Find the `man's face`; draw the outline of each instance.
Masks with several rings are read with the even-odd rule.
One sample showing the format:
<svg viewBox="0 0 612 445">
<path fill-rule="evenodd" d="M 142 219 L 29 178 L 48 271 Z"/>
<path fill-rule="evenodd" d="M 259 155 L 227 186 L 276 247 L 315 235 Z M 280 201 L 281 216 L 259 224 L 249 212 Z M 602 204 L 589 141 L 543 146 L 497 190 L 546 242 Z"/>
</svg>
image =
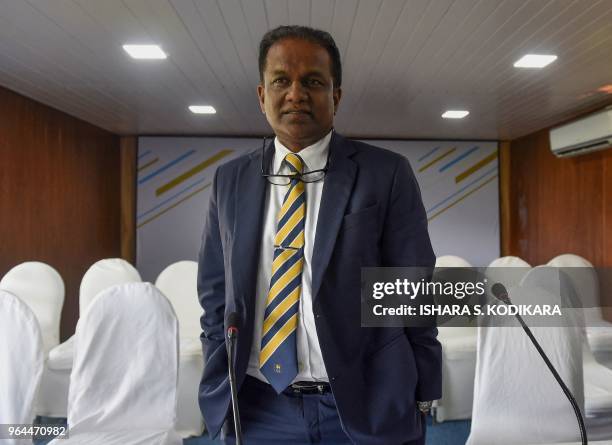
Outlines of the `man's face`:
<svg viewBox="0 0 612 445">
<path fill-rule="evenodd" d="M 270 47 L 267 55 L 263 81 L 258 87 L 258 94 L 261 108 L 274 132 L 283 144 L 293 151 L 298 151 L 317 141 L 330 131 L 333 125 L 333 119 L 341 97 L 341 89 L 333 86 L 330 56 L 324 47 L 301 39 L 287 38 L 279 41 Z"/>
</svg>

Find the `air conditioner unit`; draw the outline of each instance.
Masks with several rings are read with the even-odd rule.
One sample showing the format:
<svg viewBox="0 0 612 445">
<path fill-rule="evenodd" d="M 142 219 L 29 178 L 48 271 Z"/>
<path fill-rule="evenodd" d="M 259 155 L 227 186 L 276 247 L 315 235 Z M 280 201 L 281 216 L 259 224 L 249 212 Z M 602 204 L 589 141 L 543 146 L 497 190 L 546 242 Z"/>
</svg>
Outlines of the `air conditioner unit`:
<svg viewBox="0 0 612 445">
<path fill-rule="evenodd" d="M 608 107 L 602 111 L 593 114 L 570 123 L 550 130 L 550 142 L 551 150 L 556 157 L 563 157 L 574 156 L 612 147 L 612 108 Z"/>
</svg>

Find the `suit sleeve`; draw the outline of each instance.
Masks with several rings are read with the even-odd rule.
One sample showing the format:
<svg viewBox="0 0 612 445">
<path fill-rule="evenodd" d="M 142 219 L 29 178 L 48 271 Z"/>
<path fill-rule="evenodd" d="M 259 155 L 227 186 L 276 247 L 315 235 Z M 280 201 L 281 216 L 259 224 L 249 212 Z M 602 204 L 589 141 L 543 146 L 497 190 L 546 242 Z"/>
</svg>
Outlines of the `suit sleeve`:
<svg viewBox="0 0 612 445">
<path fill-rule="evenodd" d="M 426 213 L 422 202 L 420 190 L 414 174 L 407 160 L 402 157 L 396 166 L 382 236 L 382 266 L 395 267 L 421 266 L 432 272 L 435 263 L 435 257 L 428 234 Z M 405 330 L 414 352 L 418 375 L 416 399 L 422 401 L 435 400 L 441 398 L 442 374 L 441 361 L 442 357 L 441 346 L 437 339 L 437 329 L 433 327 L 407 327 Z"/>
<path fill-rule="evenodd" d="M 200 387 L 199 396 L 202 413 L 208 424 L 211 418 L 207 413 L 207 407 L 210 408 L 210 403 L 201 403 L 205 400 L 217 399 L 223 392 L 224 381 L 227 377 L 227 354 L 225 345 L 224 330 L 225 295 L 225 274 L 223 248 L 221 240 L 218 209 L 218 188 L 219 168 L 214 180 L 202 239 L 202 243 L 199 255 L 197 284 L 199 301 L 204 311 L 201 320 L 202 331 L 201 336 L 204 358 L 204 371 Z"/>
</svg>

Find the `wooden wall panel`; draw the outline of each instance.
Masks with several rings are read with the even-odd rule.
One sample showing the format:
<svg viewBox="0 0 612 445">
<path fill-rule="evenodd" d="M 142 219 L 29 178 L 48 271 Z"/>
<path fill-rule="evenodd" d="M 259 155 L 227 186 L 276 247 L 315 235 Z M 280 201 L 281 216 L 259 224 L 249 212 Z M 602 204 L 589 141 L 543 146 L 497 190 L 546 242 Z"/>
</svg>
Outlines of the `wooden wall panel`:
<svg viewBox="0 0 612 445">
<path fill-rule="evenodd" d="M 499 194 L 500 246 L 501 256 L 510 255 L 512 239 L 511 222 L 511 198 L 510 194 L 511 186 L 510 182 L 511 174 L 511 158 L 510 143 L 506 141 L 502 141 L 499 145 Z"/>
<path fill-rule="evenodd" d="M 121 247 L 121 257 L 135 265 L 136 263 L 136 209 L 137 189 L 136 185 L 137 169 L 137 137 L 129 136 L 131 137 L 121 137 L 120 142 L 120 149 L 121 165 L 120 169 L 121 193 L 121 223 L 120 227 Z"/>
<path fill-rule="evenodd" d="M 78 289 L 82 275 L 91 264 L 102 258 L 120 256 L 120 161 L 119 138 L 115 135 L 0 87 L 0 216 L 0 276 L 18 263 L 30 260 L 43 261 L 55 267 L 63 277 L 66 287 L 66 297 L 62 316 L 61 335 L 64 340 L 73 332 L 78 316 Z"/>
<path fill-rule="evenodd" d="M 605 235 L 610 230 L 604 222 L 604 193 L 609 181 L 604 179 L 604 166 L 612 156 L 612 151 L 599 152 L 572 158 L 556 158 L 550 151 L 547 129 L 511 142 L 510 183 L 510 253 L 521 257 L 534 265 L 543 264 L 556 255 L 564 253 L 575 253 L 600 266 L 612 264 L 604 248 Z"/>
</svg>

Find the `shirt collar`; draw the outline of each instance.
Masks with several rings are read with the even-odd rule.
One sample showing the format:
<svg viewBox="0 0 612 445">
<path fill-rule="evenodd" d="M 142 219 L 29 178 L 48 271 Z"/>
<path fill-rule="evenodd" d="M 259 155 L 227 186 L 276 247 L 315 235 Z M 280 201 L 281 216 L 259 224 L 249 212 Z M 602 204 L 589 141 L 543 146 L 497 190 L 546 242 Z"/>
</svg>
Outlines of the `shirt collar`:
<svg viewBox="0 0 612 445">
<path fill-rule="evenodd" d="M 297 153 L 301 158 L 305 164 L 304 171 L 310 171 L 324 168 L 326 163 L 332 132 L 334 130 L 330 130 L 323 138 L 311 145 L 306 147 Z M 275 147 L 274 162 L 274 171 L 276 174 L 280 174 L 282 162 L 287 154 L 291 153 L 291 151 L 281 143 L 277 137 L 275 137 L 274 142 Z"/>
</svg>

